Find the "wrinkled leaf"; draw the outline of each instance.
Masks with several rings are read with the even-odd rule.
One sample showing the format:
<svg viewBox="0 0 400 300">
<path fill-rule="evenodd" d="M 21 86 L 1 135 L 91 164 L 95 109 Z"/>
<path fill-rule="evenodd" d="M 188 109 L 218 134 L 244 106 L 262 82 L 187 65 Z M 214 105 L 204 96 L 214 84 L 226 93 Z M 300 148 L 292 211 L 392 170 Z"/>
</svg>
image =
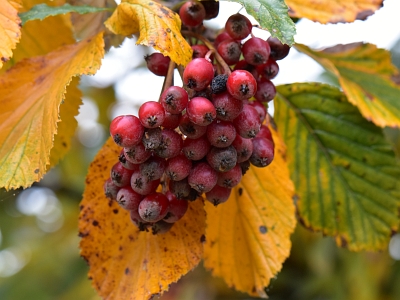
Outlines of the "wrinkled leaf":
<svg viewBox="0 0 400 300">
<path fill-rule="evenodd" d="M 282 43 L 287 44 L 291 46 L 294 42 L 294 35 L 296 34 L 296 30 L 294 22 L 291 19 L 288 14 L 288 8 L 284 0 L 232 0 L 235 2 L 242 4 L 246 10 L 248 14 L 252 15 L 260 24 L 261 27 L 269 31 L 273 37 L 277 37 Z"/>
<path fill-rule="evenodd" d="M 379 49 L 374 45 L 370 44 L 354 43 L 356 44 L 340 45 L 320 51 L 314 51 L 304 45 L 297 44 L 296 49 L 310 56 L 325 67 L 329 71 L 333 73 L 338 79 L 351 104 L 357 106 L 361 113 L 366 119 L 370 120 L 380 127 L 400 127 L 400 103 L 399 99 L 400 91 L 400 85 L 395 82 L 395 78 L 399 73 L 395 66 L 391 63 L 390 53 L 383 49 Z"/>
<path fill-rule="evenodd" d="M 21 2 L 18 0 L 0 0 L 0 59 L 0 69 L 3 65 L 3 63 L 8 61 L 12 55 L 12 50 L 15 49 L 16 45 L 20 39 L 21 35 L 20 29 L 21 21 L 18 15 L 18 10 L 21 6 Z"/>
<path fill-rule="evenodd" d="M 329 23 L 350 22 L 357 20 L 364 20 L 371 15 L 382 6 L 383 0 L 309 0 L 286 0 L 287 5 L 290 7 L 290 16 L 297 18 L 307 18 L 311 20 L 319 22 L 323 24 Z"/>
<path fill-rule="evenodd" d="M 291 246 L 290 235 L 293 231 L 296 223 L 294 206 L 292 198 L 294 191 L 293 184 L 290 179 L 288 169 L 284 159 L 285 151 L 283 143 L 276 133 L 274 137 L 275 145 L 275 158 L 271 165 L 265 168 L 259 168 L 251 167 L 242 179 L 241 183 L 232 190 L 231 196 L 228 201 L 215 207 L 208 203 L 206 204 L 207 220 L 206 240 L 204 258 L 206 267 L 212 270 L 213 275 L 222 277 L 229 286 L 241 291 L 246 292 L 253 296 L 266 297 L 265 289 L 269 284 L 271 279 L 280 271 L 283 262 L 289 255 Z"/>
<path fill-rule="evenodd" d="M 398 211 L 400 204 L 400 167 L 390 146 L 385 139 L 380 128 L 364 119 L 355 107 L 348 103 L 344 94 L 337 89 L 329 85 L 305 83 L 279 86 L 275 106 L 275 120 L 287 147 L 287 159 L 298 198 L 297 205 L 299 216 L 305 226 L 316 231 L 321 231 L 327 235 L 335 236 L 337 243 L 354 251 L 367 250 L 381 250 L 386 248 L 393 230 L 398 230 Z"/>
<path fill-rule="evenodd" d="M 79 229 L 82 239 L 80 244 L 81 254 L 87 261 L 90 267 L 89 277 L 100 296 L 105 299 L 126 299 L 145 300 L 150 299 L 152 295 L 168 290 L 170 284 L 177 281 L 180 277 L 192 269 L 200 262 L 203 251 L 202 241 L 205 227 L 205 215 L 202 201 L 198 200 L 190 203 L 188 211 L 183 218 L 176 223 L 167 234 L 154 235 L 150 232 L 141 232 L 132 224 L 128 212 L 118 206 L 116 202 L 110 201 L 104 196 L 103 185 L 109 176 L 111 167 L 117 162 L 120 150 L 110 138 L 99 152 L 90 166 L 86 181 L 86 186 L 81 206 Z"/>
<path fill-rule="evenodd" d="M 110 9 L 106 7 L 94 7 L 86 5 L 80 6 L 74 6 L 67 3 L 61 6 L 49 6 L 46 4 L 40 4 L 33 7 L 28 11 L 20 14 L 20 16 L 23 26 L 27 21 L 38 20 L 42 20 L 50 16 L 52 16 L 74 12 L 76 13 L 83 14 L 102 12 Z"/>
<path fill-rule="evenodd" d="M 190 46 L 182 36 L 180 32 L 181 26 L 181 21 L 178 15 L 166 7 L 156 2 L 149 0 L 123 0 L 109 19 L 105 23 L 106 27 L 115 33 L 127 36 L 137 33 L 139 33 L 137 44 L 153 47 L 165 56 L 169 56 L 175 63 L 186 66 L 192 58 L 192 50 Z"/>
<path fill-rule="evenodd" d="M 71 20 L 73 25 L 75 37 L 79 40 L 95 35 L 101 31 L 105 31 L 103 36 L 105 43 L 105 49 L 108 50 L 112 46 L 118 47 L 121 44 L 125 37 L 120 35 L 113 34 L 105 27 L 104 22 L 111 16 L 112 12 L 107 10 L 102 12 L 91 14 L 84 14 L 84 15 L 76 13 L 71 13 Z M 93 7 L 105 7 L 115 9 L 117 5 L 114 0 L 69 0 L 70 5 L 89 5 Z"/>
<path fill-rule="evenodd" d="M 104 55 L 102 33 L 93 38 L 84 40 L 77 44 L 65 46 L 44 56 L 40 56 L 21 61 L 0 77 L 0 104 L 2 108 L 0 112 L 0 119 L 4 121 L 0 125 L 0 186 L 9 189 L 30 186 L 33 182 L 41 179 L 46 170 L 46 166 L 50 163 L 49 156 L 53 143 L 53 139 L 59 119 L 59 106 L 64 98 L 65 88 L 70 82 L 72 77 L 83 74 L 94 74 L 100 66 L 101 59 Z"/>
</svg>

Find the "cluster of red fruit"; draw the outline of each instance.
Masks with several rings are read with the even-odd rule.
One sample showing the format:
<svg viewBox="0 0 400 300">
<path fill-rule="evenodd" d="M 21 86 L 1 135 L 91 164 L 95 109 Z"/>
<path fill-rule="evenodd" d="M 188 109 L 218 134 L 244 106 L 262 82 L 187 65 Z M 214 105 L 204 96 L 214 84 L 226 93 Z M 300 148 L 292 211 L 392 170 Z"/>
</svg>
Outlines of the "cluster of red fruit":
<svg viewBox="0 0 400 300">
<path fill-rule="evenodd" d="M 276 60 L 288 55 L 289 47 L 272 38 L 266 41 L 253 36 L 242 45 L 241 41 L 250 35 L 253 27 L 250 21 L 242 14 L 235 14 L 226 21 L 225 31 L 217 36 L 214 45 L 201 36 L 198 44 L 192 46 L 194 52 L 192 61 L 185 68 L 182 75 L 184 87 L 174 86 L 166 87 L 159 100 L 146 102 L 139 109 L 138 117 L 131 115 L 120 116 L 111 121 L 110 132 L 116 144 L 122 147 L 118 162 L 112 167 L 111 176 L 104 185 L 107 197 L 114 199 L 124 208 L 130 211 L 132 220 L 142 231 L 151 228 L 154 234 L 168 231 L 187 211 L 189 201 L 195 200 L 204 193 L 207 200 L 216 205 L 224 202 L 229 198 L 232 188 L 237 185 L 250 166 L 264 167 L 270 164 L 274 156 L 274 145 L 270 130 L 263 124 L 267 115 L 265 104 L 275 97 L 275 87 L 270 80 L 275 77 L 279 69 Z M 199 36 L 196 32 L 201 31 L 203 21 L 207 16 L 215 17 L 218 13 L 218 2 L 210 1 L 200 2 L 188 1 L 180 9 L 179 14 L 190 35 Z M 167 76 L 170 63 L 170 59 L 157 52 L 145 58 L 149 69 L 157 75 Z M 161 183 L 163 192 L 156 192 Z"/>
</svg>

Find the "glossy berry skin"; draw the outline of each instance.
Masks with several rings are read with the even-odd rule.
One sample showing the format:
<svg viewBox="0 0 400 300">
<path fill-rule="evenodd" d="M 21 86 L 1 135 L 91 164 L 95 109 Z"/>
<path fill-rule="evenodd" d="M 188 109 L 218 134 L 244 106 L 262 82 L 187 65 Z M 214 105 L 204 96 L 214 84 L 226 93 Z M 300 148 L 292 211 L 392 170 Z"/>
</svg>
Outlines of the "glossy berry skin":
<svg viewBox="0 0 400 300">
<path fill-rule="evenodd" d="M 269 80 L 267 79 L 263 79 L 258 81 L 258 89 L 255 95 L 255 98 L 259 101 L 265 103 L 269 102 L 269 101 L 273 100 L 276 94 L 276 89 L 275 85 Z"/>
<path fill-rule="evenodd" d="M 248 103 L 250 105 L 256 109 L 258 113 L 260 118 L 260 122 L 263 123 L 266 117 L 267 111 L 265 106 L 259 101 L 252 101 Z"/>
<path fill-rule="evenodd" d="M 180 119 L 179 129 L 187 138 L 192 139 L 196 139 L 202 136 L 206 133 L 207 129 L 207 127 L 198 125 L 190 121 L 188 114 L 184 114 Z"/>
<path fill-rule="evenodd" d="M 140 164 L 144 162 L 151 156 L 151 152 L 150 151 L 146 151 L 145 146 L 141 143 L 131 148 L 124 148 L 124 152 L 126 160 L 127 160 L 133 164 Z"/>
<path fill-rule="evenodd" d="M 209 151 L 211 147 L 210 143 L 207 138 L 206 136 L 203 136 L 197 139 L 186 139 L 183 144 L 183 149 L 182 147 L 183 152 L 188 159 L 196 161 L 196 160 L 200 160 L 206 156 Z"/>
<path fill-rule="evenodd" d="M 231 145 L 236 136 L 236 131 L 234 125 L 230 122 L 225 121 L 221 121 L 217 120 L 210 124 L 207 128 L 207 137 L 211 145 L 220 148 L 227 147 Z"/>
<path fill-rule="evenodd" d="M 144 198 L 139 205 L 138 211 L 140 216 L 144 221 L 152 223 L 162 220 L 168 212 L 169 201 L 165 195 L 161 193 L 152 193 Z"/>
<path fill-rule="evenodd" d="M 112 168 L 110 177 L 114 184 L 119 187 L 123 187 L 128 186 L 130 182 L 130 178 L 133 172 L 134 171 L 124 168 L 123 165 L 119 162 L 117 162 Z"/>
<path fill-rule="evenodd" d="M 114 184 L 111 178 L 109 178 L 109 180 L 108 178 L 104 184 L 103 188 L 104 190 L 105 196 L 111 200 L 115 200 L 117 196 L 118 191 L 121 188 Z"/>
<path fill-rule="evenodd" d="M 206 88 L 211 82 L 214 76 L 214 70 L 213 66 L 207 59 L 203 58 L 196 58 L 191 61 L 186 67 L 183 73 L 183 82 L 187 87 L 196 91 L 200 91 Z"/>
<path fill-rule="evenodd" d="M 233 65 L 237 63 L 240 59 L 240 57 L 242 53 L 240 43 L 234 40 L 230 39 L 221 42 L 218 46 L 217 51 L 224 60 L 228 65 Z"/>
<path fill-rule="evenodd" d="M 186 91 L 182 88 L 178 86 L 171 86 L 163 92 L 160 98 L 160 102 L 166 112 L 168 112 L 172 114 L 180 114 L 186 107 L 188 103 L 188 95 Z"/>
<path fill-rule="evenodd" d="M 192 169 L 188 177 L 188 182 L 191 187 L 200 193 L 205 193 L 209 191 L 216 185 L 218 177 L 217 173 L 208 163 L 202 162 L 195 165 Z"/>
<path fill-rule="evenodd" d="M 250 72 L 243 70 L 237 70 L 232 72 L 228 78 L 227 83 L 227 89 L 230 95 L 236 98 L 241 100 L 245 100 L 249 99 L 254 96 L 257 90 L 257 84 L 256 80 Z"/>
<path fill-rule="evenodd" d="M 241 40 L 245 38 L 251 33 L 252 29 L 252 25 L 249 19 L 243 15 L 242 15 L 238 13 L 237 14 L 230 16 L 227 21 L 225 25 L 225 30 L 233 40 Z"/>
<path fill-rule="evenodd" d="M 144 133 L 144 128 L 140 121 L 136 116 L 130 115 L 122 115 L 124 116 L 119 116 L 113 119 L 110 125 L 110 133 L 113 139 L 116 144 L 122 147 L 132 147 L 138 144 L 141 140 Z"/>
<path fill-rule="evenodd" d="M 155 192 L 160 182 L 160 180 L 148 181 L 148 180 L 139 170 L 134 172 L 133 173 L 131 177 L 131 186 L 134 191 L 142 195 L 147 195 L 152 193 Z"/>
<path fill-rule="evenodd" d="M 273 37 L 269 37 L 267 41 L 270 46 L 271 50 L 270 57 L 275 60 L 280 60 L 286 57 L 288 54 L 290 50 L 290 48 L 288 45 L 280 43 L 279 39 Z"/>
<path fill-rule="evenodd" d="M 258 78 L 259 76 L 259 74 L 257 66 L 252 65 L 245 61 L 245 60 L 241 60 L 235 65 L 234 70 L 245 70 L 249 72 L 253 75 L 254 78 Z"/>
<path fill-rule="evenodd" d="M 132 190 L 133 189 L 129 186 L 120 189 L 117 195 L 116 201 L 121 207 L 127 210 L 137 210 L 139 206 L 139 204 L 143 198 L 143 196 L 139 194 Z"/>
<path fill-rule="evenodd" d="M 253 144 L 251 139 L 244 138 L 239 135 L 236 135 L 235 139 L 232 144 L 232 145 L 235 149 L 237 153 L 237 163 L 240 163 L 249 159 L 253 151 Z"/>
<path fill-rule="evenodd" d="M 236 165 L 237 161 L 237 153 L 234 147 L 232 146 L 228 146 L 230 147 L 222 148 L 212 147 L 211 149 L 208 153 L 206 158 L 208 163 L 212 168 L 218 172 L 226 172 L 232 169 Z"/>
<path fill-rule="evenodd" d="M 188 176 L 192 167 L 192 161 L 187 158 L 184 154 L 182 154 L 170 159 L 167 161 L 167 165 L 165 171 L 165 173 L 171 180 L 178 181 L 182 180 Z"/>
<path fill-rule="evenodd" d="M 233 122 L 237 132 L 241 137 L 246 138 L 254 138 L 259 131 L 261 126 L 259 115 L 255 108 L 248 104 L 244 104 L 242 111 L 236 119 Z"/>
<path fill-rule="evenodd" d="M 191 27 L 196 27 L 203 23 L 204 18 L 205 20 L 206 12 L 204 7 L 200 2 L 196 1 L 188 1 L 182 5 L 179 11 L 179 15 L 183 24 L 186 26 Z"/>
<path fill-rule="evenodd" d="M 238 163 L 235 167 L 230 170 L 226 172 L 220 173 L 218 173 L 218 178 L 217 185 L 227 188 L 232 188 L 240 183 L 242 176 L 242 172 L 241 168 L 239 164 Z"/>
<path fill-rule="evenodd" d="M 217 115 L 217 119 L 227 121 L 233 121 L 240 113 L 243 107 L 243 101 L 232 96 L 227 92 L 224 92 L 213 96 L 212 102 L 216 110 Z"/>
<path fill-rule="evenodd" d="M 165 117 L 162 127 L 170 129 L 174 129 L 178 127 L 179 125 L 181 114 L 172 114 L 166 111 L 165 113 Z"/>
<path fill-rule="evenodd" d="M 159 146 L 155 151 L 156 154 L 160 157 L 168 159 L 177 156 L 181 151 L 183 144 L 182 138 L 180 134 L 175 131 L 171 129 L 166 129 L 162 130 L 161 138 L 161 142 Z"/>
<path fill-rule="evenodd" d="M 252 38 L 246 41 L 243 45 L 242 50 L 245 61 L 252 65 L 260 65 L 265 64 L 268 60 L 270 53 L 270 47 L 268 43 L 262 39 L 256 37 L 252 37 Z"/>
<path fill-rule="evenodd" d="M 276 61 L 270 58 L 269 58 L 267 62 L 264 64 L 257 66 L 257 70 L 258 72 L 262 77 L 263 78 L 271 80 L 272 79 L 276 77 L 279 72 L 279 66 L 276 62 Z"/>
<path fill-rule="evenodd" d="M 183 200 L 178 199 L 172 192 L 168 191 L 167 191 L 165 195 L 169 201 L 169 208 L 166 217 L 162 220 L 168 223 L 174 223 L 181 219 L 185 214 L 188 208 L 188 202 Z"/>
<path fill-rule="evenodd" d="M 253 144 L 253 151 L 252 155 L 249 160 L 251 164 L 257 167 L 265 167 L 269 165 L 272 161 L 274 157 L 274 144 L 268 139 L 256 137 L 252 140 Z"/>
<path fill-rule="evenodd" d="M 206 193 L 206 199 L 210 202 L 215 206 L 216 206 L 227 201 L 229 198 L 231 193 L 231 189 L 223 187 L 216 185 L 212 190 Z"/>
<path fill-rule="evenodd" d="M 259 132 L 256 136 L 257 137 L 269 139 L 273 144 L 273 139 L 272 134 L 270 130 L 267 125 L 262 125 Z"/>
<path fill-rule="evenodd" d="M 148 69 L 153 73 L 158 76 L 166 76 L 167 74 L 168 69 L 170 61 L 170 58 L 167 56 L 165 56 L 160 53 L 153 53 L 153 54 L 146 56 L 145 57 Z"/>
<path fill-rule="evenodd" d="M 144 103 L 140 106 L 138 114 L 140 122 L 141 122 L 144 127 L 149 128 L 156 128 L 162 125 L 163 122 L 165 117 L 165 111 L 163 107 L 160 103 L 153 101 L 149 101 Z"/>
<path fill-rule="evenodd" d="M 196 45 L 192 45 L 191 47 L 193 51 L 192 58 L 192 59 L 199 58 L 205 58 L 206 54 L 208 53 L 209 49 L 208 47 L 202 44 L 198 44 Z"/>
<path fill-rule="evenodd" d="M 216 111 L 214 106 L 211 101 L 205 98 L 201 97 L 195 97 L 190 100 L 187 107 L 186 112 L 191 122 L 198 125 L 202 126 L 206 126 L 212 123 L 216 116 Z"/>
</svg>

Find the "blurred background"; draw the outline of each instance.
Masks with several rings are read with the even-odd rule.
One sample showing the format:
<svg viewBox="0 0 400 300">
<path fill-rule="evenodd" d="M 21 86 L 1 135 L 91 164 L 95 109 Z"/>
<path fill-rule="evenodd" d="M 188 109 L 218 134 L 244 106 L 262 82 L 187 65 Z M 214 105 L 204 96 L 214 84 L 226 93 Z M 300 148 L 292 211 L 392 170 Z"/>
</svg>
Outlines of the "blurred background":
<svg viewBox="0 0 400 300">
<path fill-rule="evenodd" d="M 71 150 L 58 166 L 51 170 L 41 182 L 26 190 L 6 191 L 0 190 L 0 300 L 99 299 L 87 278 L 88 266 L 79 256 L 77 229 L 80 202 L 84 187 L 84 181 L 89 164 L 108 136 L 108 127 L 113 117 L 123 114 L 136 114 L 141 102 L 158 99 L 164 78 L 155 76 L 147 70 L 143 57 L 153 51 L 143 46 L 136 46 L 134 38 L 125 40 L 120 48 L 112 48 L 103 61 L 101 70 L 95 76 L 81 78 L 81 89 L 84 95 L 83 104 L 77 117 L 78 125 Z M 291 255 L 284 264 L 283 269 L 271 283 L 268 293 L 271 299 L 362 299 L 379 299 L 390 300 L 400 299 L 400 234 L 394 235 L 387 250 L 380 253 L 354 253 L 337 248 L 332 238 L 323 237 L 317 233 L 312 233 L 298 226 L 292 237 L 293 245 Z M 397 23 L 400 1 L 386 0 L 383 8 L 365 21 L 357 21 L 351 24 L 323 25 L 305 20 L 298 20 L 296 42 L 319 48 L 360 41 L 369 42 L 391 51 L 394 64 L 400 68 L 400 28 Z M 174 285 L 159 299 L 166 300 L 187 300 L 254 299 L 228 288 L 221 279 L 213 278 L 201 265 Z M 279 63 L 281 73 L 272 81 L 276 84 L 310 81 L 318 81 L 337 84 L 335 80 L 310 58 L 292 49 L 288 57 Z M 206 26 L 216 29 L 222 28 L 228 17 L 240 10 L 241 6 L 235 3 L 221 2 L 219 18 L 206 22 Z M 267 38 L 269 34 L 257 29 L 254 35 Z M 178 75 L 174 84 L 181 85 Z"/>
</svg>

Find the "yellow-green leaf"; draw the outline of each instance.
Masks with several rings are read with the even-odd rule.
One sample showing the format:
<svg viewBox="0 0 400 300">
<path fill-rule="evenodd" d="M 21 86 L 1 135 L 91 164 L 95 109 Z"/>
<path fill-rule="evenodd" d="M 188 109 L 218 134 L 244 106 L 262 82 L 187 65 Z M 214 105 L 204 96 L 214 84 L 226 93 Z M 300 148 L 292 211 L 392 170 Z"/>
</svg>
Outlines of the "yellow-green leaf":
<svg viewBox="0 0 400 300">
<path fill-rule="evenodd" d="M 34 182 L 41 179 L 46 170 L 46 166 L 50 163 L 49 154 L 53 144 L 53 140 L 59 118 L 59 107 L 64 97 L 65 89 L 72 77 L 84 74 L 94 74 L 100 66 L 101 59 L 104 55 L 102 33 L 97 36 L 73 45 L 67 45 L 46 55 L 36 57 L 21 61 L 0 77 L 0 118 L 2 122 L 0 126 L 0 186 L 9 189 L 29 186 Z"/>
<path fill-rule="evenodd" d="M 320 51 L 315 51 L 304 45 L 297 44 L 296 49 L 308 55 L 314 59 L 335 75 L 338 79 L 348 99 L 353 105 L 357 106 L 363 116 L 377 125 L 381 127 L 400 127 L 400 103 L 399 99 L 400 91 L 400 85 L 394 80 L 399 73 L 395 66 L 391 62 L 390 53 L 383 49 L 378 49 L 375 45 L 369 44 L 356 43 L 347 45 L 340 45 Z"/>
<path fill-rule="evenodd" d="M 338 244 L 354 251 L 386 249 L 392 232 L 397 230 L 399 223 L 398 213 L 400 205 L 400 166 L 390 146 L 384 137 L 381 129 L 363 118 L 355 107 L 349 104 L 344 94 L 335 87 L 321 84 L 304 83 L 279 86 L 275 104 L 275 120 L 287 146 L 287 157 L 292 179 L 298 195 L 297 206 L 300 220 L 307 227 L 335 237 Z"/>
<path fill-rule="evenodd" d="M 103 185 L 109 176 L 111 167 L 117 162 L 120 150 L 110 138 L 99 152 L 90 166 L 86 181 L 86 186 L 83 199 L 80 206 L 79 234 L 82 238 L 80 245 L 82 255 L 87 261 L 90 267 L 89 276 L 96 290 L 103 299 L 114 300 L 126 299 L 145 300 L 150 299 L 154 295 L 168 290 L 169 285 L 191 270 L 200 262 L 203 252 L 202 240 L 204 239 L 205 215 L 202 201 L 198 200 L 190 203 L 188 211 L 183 218 L 176 223 L 168 233 L 155 235 L 150 232 L 140 232 L 130 219 L 129 212 L 119 207 L 115 201 L 110 201 L 104 196 Z"/>
<path fill-rule="evenodd" d="M 292 198 L 294 190 L 284 157 L 285 151 L 283 143 L 277 134 L 274 134 L 275 147 L 275 157 L 271 165 L 265 168 L 259 168 L 251 167 L 238 186 L 234 188 L 228 201 L 215 207 L 208 203 L 206 204 L 207 218 L 206 241 L 204 253 L 205 266 L 212 271 L 213 275 L 222 277 L 229 286 L 257 297 L 266 297 L 266 288 L 269 284 L 271 279 L 280 271 L 283 262 L 289 255 L 291 246 L 290 235 L 293 231 L 296 223 L 294 206 Z"/>
<path fill-rule="evenodd" d="M 21 24 L 21 21 L 18 15 L 18 10 L 21 6 L 20 0 L 0 0 L 0 59 L 0 69 L 3 65 L 3 63 L 8 61 L 12 55 L 12 51 L 16 46 L 21 36 L 20 28 Z"/>
<path fill-rule="evenodd" d="M 182 36 L 180 32 L 181 26 L 181 22 L 179 16 L 171 10 L 155 1 L 147 0 L 123 0 L 111 17 L 105 23 L 108 29 L 115 33 L 127 36 L 137 33 L 139 33 L 137 44 L 153 47 L 161 52 L 165 56 L 169 56 L 175 63 L 186 66 L 192 58 L 192 50 L 190 46 Z"/>
<path fill-rule="evenodd" d="M 286 0 L 287 5 L 290 7 L 290 16 L 298 18 L 305 18 L 325 24 L 328 23 L 351 22 L 358 20 L 363 20 L 372 14 L 382 6 L 383 0 Z"/>
</svg>

